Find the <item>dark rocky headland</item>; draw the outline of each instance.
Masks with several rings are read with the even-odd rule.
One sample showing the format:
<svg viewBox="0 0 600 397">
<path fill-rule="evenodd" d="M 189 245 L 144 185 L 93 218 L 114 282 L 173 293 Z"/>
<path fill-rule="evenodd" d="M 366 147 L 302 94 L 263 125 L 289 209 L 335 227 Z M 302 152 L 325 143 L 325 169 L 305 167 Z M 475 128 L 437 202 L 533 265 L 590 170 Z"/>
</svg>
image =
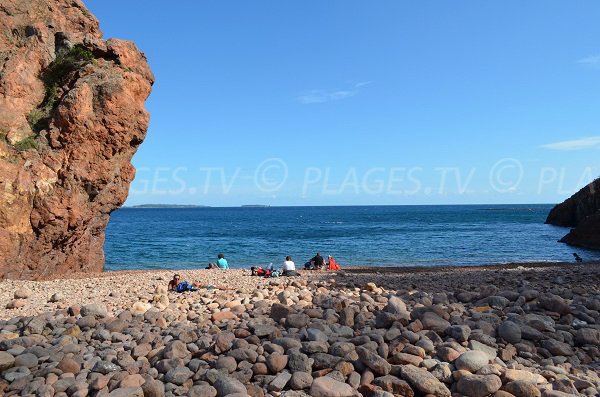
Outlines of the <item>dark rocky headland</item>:
<svg viewBox="0 0 600 397">
<path fill-rule="evenodd" d="M 559 226 L 572 228 L 570 232 L 561 239 L 560 241 L 570 245 L 593 249 L 600 249 L 600 179 L 596 179 L 566 200 L 552 209 L 547 218 L 546 223 Z"/>
</svg>

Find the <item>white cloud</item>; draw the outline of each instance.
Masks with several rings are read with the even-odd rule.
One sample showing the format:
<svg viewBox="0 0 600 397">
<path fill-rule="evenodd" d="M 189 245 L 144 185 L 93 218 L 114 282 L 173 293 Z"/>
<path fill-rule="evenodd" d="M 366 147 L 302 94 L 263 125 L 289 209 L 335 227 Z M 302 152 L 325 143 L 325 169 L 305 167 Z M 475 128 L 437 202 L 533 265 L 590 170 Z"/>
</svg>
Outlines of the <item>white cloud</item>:
<svg viewBox="0 0 600 397">
<path fill-rule="evenodd" d="M 360 92 L 359 88 L 372 84 L 372 81 L 364 81 L 353 84 L 351 87 L 344 89 L 317 89 L 308 91 L 298 96 L 297 99 L 301 104 L 315 104 L 336 101 L 346 99 L 356 95 Z"/>
<path fill-rule="evenodd" d="M 589 137 L 573 140 L 562 141 L 548 144 L 541 145 L 542 148 L 554 150 L 579 150 L 597 147 L 600 147 L 600 136 L 592 136 L 594 137 Z"/>
<path fill-rule="evenodd" d="M 362 81 L 364 82 L 359 82 L 354 85 L 355 88 L 358 88 L 369 85 L 373 83 L 373 81 Z"/>
<path fill-rule="evenodd" d="M 596 69 L 600 69 L 600 55 L 593 55 L 595 56 L 591 56 L 584 58 L 578 60 L 577 63 L 588 67 Z"/>
<path fill-rule="evenodd" d="M 327 102 L 340 100 L 348 98 L 353 96 L 358 92 L 354 90 L 312 90 L 303 94 L 298 97 L 299 102 L 303 104 L 308 104 L 323 103 Z"/>
</svg>

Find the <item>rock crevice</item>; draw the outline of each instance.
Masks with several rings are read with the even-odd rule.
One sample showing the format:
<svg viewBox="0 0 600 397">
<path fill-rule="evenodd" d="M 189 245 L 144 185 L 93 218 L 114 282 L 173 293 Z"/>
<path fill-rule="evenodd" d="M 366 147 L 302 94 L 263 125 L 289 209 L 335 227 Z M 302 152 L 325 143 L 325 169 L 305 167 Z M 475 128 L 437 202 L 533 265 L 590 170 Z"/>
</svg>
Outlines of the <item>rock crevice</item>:
<svg viewBox="0 0 600 397">
<path fill-rule="evenodd" d="M 143 104 L 150 93 L 154 78 L 144 55 L 130 42 L 115 39 L 103 40 L 97 21 L 80 0 L 3 0 L 0 28 L 6 33 L 0 36 L 0 176 L 0 276 L 14 278 L 40 278 L 73 271 L 102 271 L 104 262 L 103 246 L 105 229 L 110 213 L 124 203 L 135 172 L 130 160 L 145 136 L 150 118 Z"/>
</svg>

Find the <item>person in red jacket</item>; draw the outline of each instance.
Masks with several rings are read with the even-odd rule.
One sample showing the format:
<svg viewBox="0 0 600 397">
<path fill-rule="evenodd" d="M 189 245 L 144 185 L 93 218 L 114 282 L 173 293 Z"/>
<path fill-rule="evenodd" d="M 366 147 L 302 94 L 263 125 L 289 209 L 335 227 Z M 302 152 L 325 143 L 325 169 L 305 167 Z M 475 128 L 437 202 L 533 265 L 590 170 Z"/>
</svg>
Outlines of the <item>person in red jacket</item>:
<svg viewBox="0 0 600 397">
<path fill-rule="evenodd" d="M 341 270 L 341 268 L 340 266 L 330 254 L 328 257 L 327 269 L 330 270 L 334 271 L 337 270 Z"/>
</svg>

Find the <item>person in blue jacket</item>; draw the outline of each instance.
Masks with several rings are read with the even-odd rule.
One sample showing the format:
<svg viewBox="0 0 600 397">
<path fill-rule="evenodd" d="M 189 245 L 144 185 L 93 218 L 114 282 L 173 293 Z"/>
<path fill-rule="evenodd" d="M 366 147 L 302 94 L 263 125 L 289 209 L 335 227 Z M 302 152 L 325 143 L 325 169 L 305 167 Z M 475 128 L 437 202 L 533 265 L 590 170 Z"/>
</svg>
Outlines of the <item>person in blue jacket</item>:
<svg viewBox="0 0 600 397">
<path fill-rule="evenodd" d="M 218 268 L 223 269 L 229 269 L 228 263 L 226 259 L 224 258 L 224 254 L 220 253 L 218 256 L 217 264 Z"/>
</svg>

